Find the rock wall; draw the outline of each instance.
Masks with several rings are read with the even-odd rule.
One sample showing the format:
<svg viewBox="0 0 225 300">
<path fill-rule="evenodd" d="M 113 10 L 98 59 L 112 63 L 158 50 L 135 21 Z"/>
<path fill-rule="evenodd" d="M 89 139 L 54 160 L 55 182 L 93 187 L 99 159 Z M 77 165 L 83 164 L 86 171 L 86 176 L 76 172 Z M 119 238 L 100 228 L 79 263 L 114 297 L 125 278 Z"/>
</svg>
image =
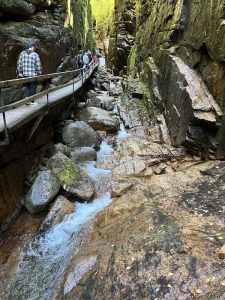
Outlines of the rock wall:
<svg viewBox="0 0 225 300">
<path fill-rule="evenodd" d="M 119 0 L 115 0 L 115 10 L 113 24 L 111 28 L 110 37 L 110 41 L 108 57 L 108 66 L 113 69 L 114 69 L 117 74 L 122 73 L 126 73 L 127 61 L 130 51 L 131 47 L 133 44 L 136 25 L 135 4 L 136 0 L 125 0 L 123 1 Z"/>
<path fill-rule="evenodd" d="M 163 100 L 164 110 L 173 145 L 184 144 L 202 151 L 219 154 L 217 136 L 221 118 L 225 108 L 225 98 L 224 94 L 225 84 L 225 67 L 224 63 L 225 51 L 224 43 L 225 17 L 224 13 L 225 1 L 193 1 L 183 0 L 165 1 L 161 0 L 153 1 L 145 1 L 135 0 L 136 29 L 135 40 L 128 59 L 128 71 L 134 77 L 139 77 L 149 88 L 153 101 L 159 101 Z M 111 52 L 115 58 L 119 57 L 118 34 L 114 37 L 116 41 Z M 133 1 L 122 1 L 117 1 L 118 6 L 124 8 L 124 3 L 130 2 L 134 5 Z M 121 70 L 116 64 L 117 72 Z M 115 11 L 115 17 L 119 14 Z M 120 27 L 117 26 L 117 33 Z M 124 10 L 121 14 L 125 14 Z"/>
<path fill-rule="evenodd" d="M 82 1 L 82 9 L 78 9 L 81 1 L 71 0 L 43 0 L 39 1 L 35 0 L 2 0 L 0 3 L 0 43 L 2 46 L 0 56 L 0 80 L 8 80 L 16 77 L 16 63 L 20 52 L 26 47 L 29 40 L 35 41 L 38 46 L 38 52 L 40 55 L 43 67 L 43 73 L 48 73 L 55 72 L 62 62 L 64 58 L 70 54 L 71 58 L 77 51 L 79 46 L 84 47 L 93 43 L 92 30 L 92 22 L 90 0 Z M 80 38 L 76 38 L 79 32 Z M 76 51 L 71 51 L 72 48 Z"/>
</svg>

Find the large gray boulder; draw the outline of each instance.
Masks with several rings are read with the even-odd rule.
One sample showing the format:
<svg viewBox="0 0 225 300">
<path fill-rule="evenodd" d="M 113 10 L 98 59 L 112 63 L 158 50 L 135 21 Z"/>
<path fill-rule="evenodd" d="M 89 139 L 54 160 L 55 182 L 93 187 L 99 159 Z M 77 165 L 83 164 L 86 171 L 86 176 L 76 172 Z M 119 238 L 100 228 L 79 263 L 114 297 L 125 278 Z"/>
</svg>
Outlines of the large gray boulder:
<svg viewBox="0 0 225 300">
<path fill-rule="evenodd" d="M 87 123 L 95 130 L 102 130 L 108 132 L 117 132 L 119 128 L 119 121 L 117 118 L 113 118 L 108 112 L 102 109 L 94 107 L 89 107 L 82 110 L 77 117 L 78 119 L 83 121 Z"/>
<path fill-rule="evenodd" d="M 50 159 L 49 164 L 53 174 L 57 177 L 63 188 L 67 192 L 71 195 L 79 198 L 85 200 L 90 200 L 94 196 L 95 190 L 94 183 L 85 170 L 80 167 L 73 161 L 60 152 L 58 152 Z"/>
<path fill-rule="evenodd" d="M 100 139 L 99 134 L 94 131 L 93 128 L 86 123 L 82 121 L 78 121 L 69 124 L 65 126 L 62 130 L 62 138 L 65 144 L 66 143 L 68 146 L 73 147 L 93 147 L 98 149 L 100 145 Z"/>
<path fill-rule="evenodd" d="M 70 158 L 75 161 L 77 162 L 92 161 L 96 160 L 97 158 L 97 152 L 91 147 L 75 147 L 77 148 L 73 148 L 70 153 Z"/>
<path fill-rule="evenodd" d="M 28 192 L 25 198 L 25 206 L 30 213 L 38 213 L 44 211 L 50 202 L 52 201 L 59 191 L 60 187 L 60 184 L 56 177 L 48 170 L 49 171 L 45 171 L 41 172 L 39 176 L 35 179 L 34 183 Z"/>
</svg>

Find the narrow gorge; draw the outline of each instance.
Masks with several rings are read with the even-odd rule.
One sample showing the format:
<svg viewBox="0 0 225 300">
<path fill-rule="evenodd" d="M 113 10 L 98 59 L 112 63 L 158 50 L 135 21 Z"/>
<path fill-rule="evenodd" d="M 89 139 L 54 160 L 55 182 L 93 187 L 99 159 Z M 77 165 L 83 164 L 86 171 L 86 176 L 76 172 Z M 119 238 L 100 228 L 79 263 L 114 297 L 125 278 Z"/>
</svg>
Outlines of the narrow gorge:
<svg viewBox="0 0 225 300">
<path fill-rule="evenodd" d="M 0 131 L 0 300 L 75 300 L 139 299 L 160 300 L 225 300 L 225 294 L 225 161 L 225 125 L 224 118 L 225 96 L 225 51 L 223 46 L 225 17 L 225 1 L 177 0 L 173 1 L 151 0 L 0 0 L 0 38 L 2 49 L 0 56 L 0 114 L 3 121 L 13 113 L 17 117 L 21 111 L 20 125 Z M 41 107 L 41 99 L 37 98 L 37 105 L 33 114 L 31 107 L 23 104 L 26 86 L 9 85 L 11 80 L 16 78 L 16 65 L 19 53 L 26 48 L 30 40 L 36 43 L 44 74 L 57 73 L 38 82 L 37 91 L 47 102 L 47 106 Z M 79 51 L 84 53 L 89 50 L 93 53 L 91 66 L 86 65 L 74 75 L 73 70 L 78 68 L 77 59 Z M 53 105 L 50 89 L 59 99 Z M 71 93 L 63 94 L 69 86 L 73 87 Z M 23 119 L 22 113 L 30 111 L 29 115 Z M 75 90 L 74 83 L 80 86 Z"/>
</svg>

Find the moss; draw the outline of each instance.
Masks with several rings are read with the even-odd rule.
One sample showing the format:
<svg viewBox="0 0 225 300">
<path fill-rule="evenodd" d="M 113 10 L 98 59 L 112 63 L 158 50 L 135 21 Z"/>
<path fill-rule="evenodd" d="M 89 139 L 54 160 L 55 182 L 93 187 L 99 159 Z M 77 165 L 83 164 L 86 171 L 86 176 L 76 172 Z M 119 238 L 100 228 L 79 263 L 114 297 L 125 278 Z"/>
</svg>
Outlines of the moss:
<svg viewBox="0 0 225 300">
<path fill-rule="evenodd" d="M 128 70 L 132 77 L 135 77 L 136 75 L 136 69 L 137 53 L 137 47 L 136 45 L 132 47 L 130 54 L 128 58 Z"/>
<path fill-rule="evenodd" d="M 68 186 L 72 185 L 81 178 L 76 168 L 75 164 L 71 161 L 68 160 L 64 161 L 66 160 L 62 161 L 61 161 L 58 163 L 57 170 L 54 172 L 57 177 L 63 186 Z"/>
<path fill-rule="evenodd" d="M 73 0 L 72 5 L 72 7 L 74 15 L 74 24 L 73 28 L 74 28 L 73 32 L 75 41 L 75 45 L 77 46 L 77 50 L 81 49 L 85 50 L 90 49 L 88 50 L 93 50 L 94 43 L 93 34 L 93 27 L 92 23 L 93 23 L 91 7 L 90 0 Z"/>
</svg>

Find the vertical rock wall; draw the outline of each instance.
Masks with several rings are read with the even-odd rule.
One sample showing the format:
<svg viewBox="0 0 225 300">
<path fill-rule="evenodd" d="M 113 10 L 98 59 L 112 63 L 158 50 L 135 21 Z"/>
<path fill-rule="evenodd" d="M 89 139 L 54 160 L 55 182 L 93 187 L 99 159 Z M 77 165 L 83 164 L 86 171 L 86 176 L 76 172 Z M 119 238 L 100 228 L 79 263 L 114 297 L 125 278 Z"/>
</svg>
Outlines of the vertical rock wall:
<svg viewBox="0 0 225 300">
<path fill-rule="evenodd" d="M 115 10 L 113 24 L 110 34 L 110 41 L 108 57 L 108 64 L 110 68 L 114 69 L 117 74 L 122 73 L 126 73 L 127 61 L 130 51 L 131 47 L 133 44 L 136 25 L 135 4 L 137 0 L 125 0 L 123 1 L 119 0 L 115 0 Z"/>
<path fill-rule="evenodd" d="M 87 45 L 91 47 L 93 43 L 92 30 L 92 25 L 91 6 L 89 0 L 82 1 L 70 0 L 43 0 L 39 1 L 35 0 L 2 0 L 0 3 L 0 43 L 2 46 L 0 56 L 0 80 L 4 80 L 11 79 L 16 77 L 16 64 L 19 53 L 26 48 L 28 41 L 31 40 L 36 41 L 43 66 L 43 72 L 48 73 L 55 72 L 65 56 L 76 54 L 69 50 L 73 48 L 76 52 L 80 44 L 82 48 Z"/>
<path fill-rule="evenodd" d="M 224 13 L 225 1 L 213 1 L 209 0 L 203 1 L 176 0 L 172 1 L 135 0 L 135 6 L 136 26 L 135 40 L 128 59 L 128 73 L 135 77 L 139 77 L 148 86 L 154 101 L 163 101 L 164 111 L 171 136 L 174 145 L 184 144 L 202 151 L 209 148 L 214 154 L 218 149 L 217 135 L 222 115 L 225 109 L 225 73 L 225 50 L 224 43 L 225 17 Z M 120 51 L 118 47 L 118 33 L 120 29 L 117 24 L 114 36 L 115 42 L 111 50 L 114 60 L 120 56 Z M 118 0 L 116 4 L 124 10 L 119 15 L 124 15 L 126 8 L 123 4 L 127 1 Z M 118 73 L 122 69 L 115 64 Z M 119 14 L 116 10 L 115 17 Z M 160 95 L 154 92 L 159 91 Z"/>
</svg>

